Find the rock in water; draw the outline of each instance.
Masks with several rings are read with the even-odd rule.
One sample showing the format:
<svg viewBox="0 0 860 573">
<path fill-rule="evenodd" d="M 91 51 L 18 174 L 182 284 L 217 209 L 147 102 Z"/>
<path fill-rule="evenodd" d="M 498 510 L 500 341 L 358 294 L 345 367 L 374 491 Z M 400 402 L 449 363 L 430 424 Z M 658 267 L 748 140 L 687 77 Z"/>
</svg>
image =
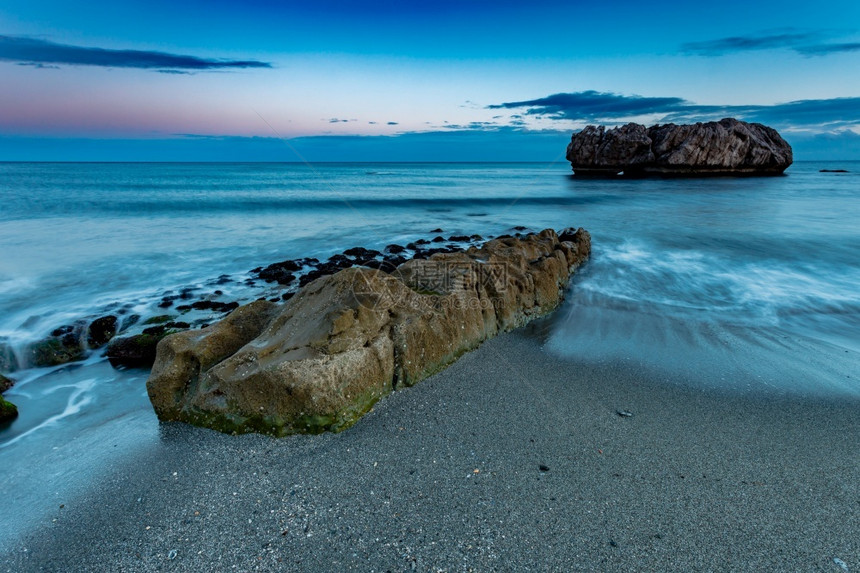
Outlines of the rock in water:
<svg viewBox="0 0 860 573">
<path fill-rule="evenodd" d="M 613 176 L 623 171 L 633 168 L 641 168 L 654 162 L 654 155 L 651 149 L 651 140 L 644 125 L 632 123 L 626 125 L 608 130 L 603 126 L 589 126 L 573 136 L 567 150 L 567 158 L 572 164 L 577 175 L 606 176 Z"/>
<path fill-rule="evenodd" d="M 13 404 L 4 400 L 0 395 L 0 426 L 3 426 L 15 419 L 18 415 L 17 407 Z M 0 393 L 4 392 L 10 388 L 11 388 L 14 382 L 0 374 Z"/>
<path fill-rule="evenodd" d="M 182 421 L 227 432 L 258 432 L 276 435 L 338 431 L 349 427 L 381 398 L 398 387 L 411 385 L 442 369 L 487 338 L 519 326 L 554 309 L 560 302 L 571 274 L 590 254 L 590 235 L 581 229 L 565 231 L 565 242 L 551 229 L 522 238 L 501 238 L 459 253 L 438 253 L 429 258 L 407 261 L 392 273 L 355 267 L 315 279 L 281 307 L 262 300 L 240 307 L 223 320 L 201 330 L 170 335 L 158 344 L 156 360 L 146 387 L 159 419 Z"/>
<path fill-rule="evenodd" d="M 90 348 L 98 348 L 109 342 L 112 337 L 116 334 L 118 323 L 117 316 L 109 315 L 98 318 L 89 325 L 87 332 L 87 343 Z"/>
<path fill-rule="evenodd" d="M 4 426 L 14 420 L 18 415 L 18 411 L 16 406 L 0 397 L 0 426 Z"/>
<path fill-rule="evenodd" d="M 47 367 L 54 366 L 84 359 L 87 354 L 85 342 L 85 332 L 84 325 L 80 323 L 63 326 L 54 330 L 49 337 L 29 345 L 25 352 L 25 361 L 27 365 L 35 367 Z"/>
<path fill-rule="evenodd" d="M 614 176 L 622 172 L 627 176 L 641 176 L 780 175 L 793 162 L 792 149 L 776 130 L 758 123 L 748 123 L 728 118 L 718 122 L 698 123 L 691 125 L 656 125 L 648 128 L 632 123 L 612 129 L 590 126 L 573 135 L 567 149 L 567 157 L 576 175 L 597 176 Z"/>
<path fill-rule="evenodd" d="M 0 394 L 4 393 L 14 385 L 14 381 L 8 378 L 1 374 L 0 375 Z"/>
</svg>

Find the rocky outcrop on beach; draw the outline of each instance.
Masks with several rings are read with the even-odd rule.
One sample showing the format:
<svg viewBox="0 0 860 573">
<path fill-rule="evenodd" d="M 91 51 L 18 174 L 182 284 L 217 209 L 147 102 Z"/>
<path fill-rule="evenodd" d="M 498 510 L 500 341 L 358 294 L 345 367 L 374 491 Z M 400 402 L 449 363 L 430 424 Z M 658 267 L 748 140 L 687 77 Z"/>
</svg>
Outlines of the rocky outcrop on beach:
<svg viewBox="0 0 860 573">
<path fill-rule="evenodd" d="M 404 262 L 390 272 L 356 265 L 312 280 L 284 304 L 261 300 L 238 308 L 224 319 L 203 329 L 169 335 L 158 344 L 156 360 L 146 387 L 159 419 L 182 421 L 227 432 L 258 432 L 275 435 L 339 431 L 350 426 L 384 396 L 398 388 L 410 386 L 440 370 L 489 337 L 517 327 L 554 309 L 560 302 L 571 274 L 590 254 L 590 235 L 582 229 L 567 229 L 559 235 L 550 229 L 518 238 L 506 235 L 460 252 L 441 252 Z M 285 275 L 273 271 L 273 279 L 282 281 Z"/>
<path fill-rule="evenodd" d="M 793 161 L 792 149 L 776 130 L 761 124 L 727 118 L 720 121 L 687 125 L 664 124 L 648 127 L 633 123 L 610 129 L 603 127 L 589 126 L 573 135 L 567 149 L 567 158 L 577 176 L 615 176 L 622 172 L 625 176 L 649 176 L 780 175 Z"/>
</svg>

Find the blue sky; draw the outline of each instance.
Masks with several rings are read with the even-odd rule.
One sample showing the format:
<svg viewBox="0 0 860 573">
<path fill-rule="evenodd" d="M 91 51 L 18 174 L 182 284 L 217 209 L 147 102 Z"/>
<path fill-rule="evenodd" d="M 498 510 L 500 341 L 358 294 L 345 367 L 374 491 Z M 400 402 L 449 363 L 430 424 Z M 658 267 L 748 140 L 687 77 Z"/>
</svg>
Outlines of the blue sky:
<svg viewBox="0 0 860 573">
<path fill-rule="evenodd" d="M 860 159 L 860 2 L 846 0 L 814 3 L 787 1 L 696 3 L 673 1 L 564 2 L 448 1 L 422 3 L 322 1 L 312 2 L 197 0 L 175 3 L 158 0 L 111 3 L 4 0 L 0 10 L 0 160 L 352 160 L 553 160 L 562 155 L 570 133 L 590 123 L 612 124 L 703 121 L 730 116 L 774 125 L 797 149 L 797 159 Z"/>
</svg>

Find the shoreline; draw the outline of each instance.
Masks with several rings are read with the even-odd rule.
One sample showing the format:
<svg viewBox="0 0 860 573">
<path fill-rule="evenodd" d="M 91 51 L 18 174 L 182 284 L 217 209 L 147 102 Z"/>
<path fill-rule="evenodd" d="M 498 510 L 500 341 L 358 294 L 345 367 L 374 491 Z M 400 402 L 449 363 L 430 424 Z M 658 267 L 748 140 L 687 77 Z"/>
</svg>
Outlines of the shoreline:
<svg viewBox="0 0 860 573">
<path fill-rule="evenodd" d="M 444 371 L 407 390 L 390 395 L 350 429 L 340 434 L 299 435 L 276 439 L 258 435 L 229 436 L 181 424 L 161 424 L 159 442 L 101 476 L 87 492 L 74 496 L 5 555 L 6 570 L 200 570 L 204 569 L 275 570 L 438 570 L 546 569 L 595 570 L 691 569 L 696 570 L 839 570 L 837 558 L 850 568 L 860 566 L 860 523 L 855 518 L 860 498 L 860 467 L 856 463 L 856 436 L 860 434 L 860 401 L 736 395 L 693 388 L 622 363 L 586 365 L 551 355 L 541 347 L 547 320 L 488 340 Z"/>
</svg>

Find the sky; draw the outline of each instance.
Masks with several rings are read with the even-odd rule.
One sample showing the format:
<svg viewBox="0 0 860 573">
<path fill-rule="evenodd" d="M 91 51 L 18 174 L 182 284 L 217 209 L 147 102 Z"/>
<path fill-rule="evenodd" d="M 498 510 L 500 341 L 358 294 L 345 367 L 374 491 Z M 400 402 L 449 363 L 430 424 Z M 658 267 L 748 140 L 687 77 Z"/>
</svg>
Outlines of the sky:
<svg viewBox="0 0 860 573">
<path fill-rule="evenodd" d="M 134 0 L 112 3 L 59 0 L 4 0 L 0 7 L 0 160 L 353 161 L 562 161 L 569 135 L 588 124 L 683 123 L 731 117 L 773 125 L 795 148 L 795 159 L 860 159 L 860 2 L 772 0 L 700 3 L 674 0 L 565 1 L 449 0 L 421 2 L 321 0 L 306 2 L 263 0 Z"/>
</svg>

